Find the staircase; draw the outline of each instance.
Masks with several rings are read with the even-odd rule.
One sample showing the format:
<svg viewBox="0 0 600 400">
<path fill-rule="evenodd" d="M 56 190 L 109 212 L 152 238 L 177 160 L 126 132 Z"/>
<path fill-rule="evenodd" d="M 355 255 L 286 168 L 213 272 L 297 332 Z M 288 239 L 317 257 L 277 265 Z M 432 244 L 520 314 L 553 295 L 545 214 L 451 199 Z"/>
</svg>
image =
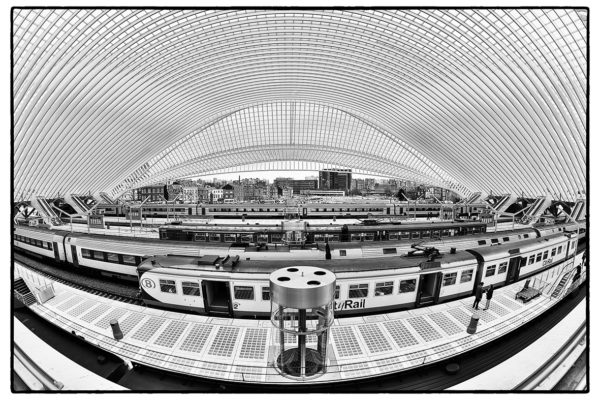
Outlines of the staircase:
<svg viewBox="0 0 600 400">
<path fill-rule="evenodd" d="M 13 295 L 21 302 L 26 306 L 30 306 L 32 304 L 36 303 L 37 301 L 34 295 L 30 290 L 25 281 L 20 277 L 13 281 Z"/>
<path fill-rule="evenodd" d="M 587 200 L 583 199 L 582 200 L 578 200 L 575 204 L 572 211 L 571 216 L 575 221 L 585 220 L 586 218 L 586 206 Z"/>
<path fill-rule="evenodd" d="M 465 202 L 465 204 L 470 204 L 483 203 L 484 201 L 485 195 L 480 192 L 474 192 Z"/>
<path fill-rule="evenodd" d="M 497 212 L 502 213 L 506 212 L 507 209 L 513 204 L 514 204 L 517 199 L 517 195 L 513 194 L 505 194 L 499 201 L 493 205 L 493 207 Z"/>
<path fill-rule="evenodd" d="M 567 283 L 568 283 L 575 272 L 575 268 L 574 268 L 569 271 L 563 275 L 561 279 L 551 295 L 551 298 L 559 298 L 562 293 L 564 290 Z"/>
<path fill-rule="evenodd" d="M 527 223 L 536 223 L 542 215 L 546 210 L 546 209 L 552 205 L 552 198 L 549 196 L 542 196 L 537 198 L 533 204 L 525 213 L 520 222 Z"/>
<path fill-rule="evenodd" d="M 97 193 L 93 196 L 97 203 L 104 204 L 106 204 L 113 205 L 117 203 L 105 192 L 99 192 L 101 193 Z"/>
<path fill-rule="evenodd" d="M 69 204 L 78 214 L 85 214 L 88 212 L 90 208 L 79 196 L 75 195 L 65 195 L 64 198 L 65 202 Z"/>
<path fill-rule="evenodd" d="M 45 198 L 42 196 L 35 196 L 31 201 L 32 206 L 37 210 L 47 224 L 52 225 L 61 225 L 61 220 Z"/>
</svg>

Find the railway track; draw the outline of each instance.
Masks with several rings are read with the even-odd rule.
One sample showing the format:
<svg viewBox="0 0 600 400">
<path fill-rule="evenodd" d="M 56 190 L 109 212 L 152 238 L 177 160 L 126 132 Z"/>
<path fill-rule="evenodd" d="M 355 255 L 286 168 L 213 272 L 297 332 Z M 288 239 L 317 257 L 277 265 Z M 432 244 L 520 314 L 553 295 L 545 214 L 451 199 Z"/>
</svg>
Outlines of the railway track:
<svg viewBox="0 0 600 400">
<path fill-rule="evenodd" d="M 34 259 L 23 254 L 14 252 L 14 260 L 44 276 L 55 281 L 74 288 L 99 296 L 127 303 L 143 306 L 144 304 L 138 297 L 138 289 L 133 286 L 130 286 L 79 274 L 55 267 Z"/>
</svg>

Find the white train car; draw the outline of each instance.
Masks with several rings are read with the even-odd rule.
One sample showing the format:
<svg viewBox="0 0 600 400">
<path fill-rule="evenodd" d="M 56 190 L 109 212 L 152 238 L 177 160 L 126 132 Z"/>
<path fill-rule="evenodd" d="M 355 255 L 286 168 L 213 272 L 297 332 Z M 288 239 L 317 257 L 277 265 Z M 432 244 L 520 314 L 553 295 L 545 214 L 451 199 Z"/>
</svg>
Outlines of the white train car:
<svg viewBox="0 0 600 400">
<path fill-rule="evenodd" d="M 327 260 L 311 262 L 310 265 L 330 270 L 337 276 L 335 300 L 336 311 L 339 316 L 420 307 L 472 295 L 477 284 L 483 281 L 486 287 L 492 284 L 500 286 L 512 283 L 557 265 L 574 254 L 577 245 L 576 234 L 558 234 L 540 239 L 536 238 L 504 246 L 493 246 L 446 255 L 431 262 L 423 262 L 423 258 L 395 257 L 364 260 Z M 225 317 L 264 317 L 270 315 L 269 276 L 272 271 L 281 268 L 295 268 L 299 263 L 295 261 L 253 261 L 224 259 L 216 256 L 206 256 L 201 258 L 165 256 L 146 259 L 138 269 L 142 297 L 147 304 L 168 308 L 172 308 Z M 528 263 L 533 255 L 533 263 Z"/>
</svg>

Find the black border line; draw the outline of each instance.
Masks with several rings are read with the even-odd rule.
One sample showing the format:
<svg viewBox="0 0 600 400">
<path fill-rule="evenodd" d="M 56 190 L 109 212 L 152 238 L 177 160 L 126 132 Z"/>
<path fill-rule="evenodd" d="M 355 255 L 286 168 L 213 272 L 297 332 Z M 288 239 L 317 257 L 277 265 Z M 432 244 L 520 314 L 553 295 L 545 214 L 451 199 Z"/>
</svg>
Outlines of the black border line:
<svg viewBox="0 0 600 400">
<path fill-rule="evenodd" d="M 15 208 L 14 191 L 14 50 L 14 14 L 16 10 L 68 9 L 75 10 L 214 10 L 470 10 L 474 9 L 503 10 L 526 9 L 552 10 L 556 9 L 583 10 L 587 11 L 586 38 L 586 56 L 587 66 L 586 77 L 587 81 L 586 90 L 586 204 L 586 235 L 587 267 L 586 287 L 587 291 L 586 300 L 586 389 L 582 391 L 570 390 L 560 392 L 549 390 L 544 391 L 524 390 L 520 391 L 504 390 L 477 390 L 471 391 L 463 390 L 419 391 L 395 391 L 357 392 L 361 394 L 380 393 L 398 394 L 402 393 L 423 394 L 448 393 L 502 394 L 506 393 L 533 394 L 575 394 L 590 393 L 590 286 L 591 271 L 589 267 L 591 257 L 589 245 L 590 241 L 590 157 L 589 141 L 590 136 L 590 6 L 516 6 L 512 7 L 500 6 L 416 7 L 364 6 L 339 6 L 325 7 L 303 6 L 224 6 L 204 7 L 112 6 L 83 7 L 77 6 L 12 6 L 10 14 L 11 35 L 10 42 L 10 81 L 11 95 L 10 103 L 11 111 L 10 165 L 11 176 L 10 189 L 10 259 L 11 263 L 10 274 L 11 281 L 10 302 L 10 367 L 10 389 L 13 394 L 25 394 L 29 393 L 50 394 L 63 393 L 67 394 L 78 393 L 111 394 L 168 393 L 191 394 L 208 392 L 194 391 L 179 392 L 169 391 L 134 391 L 130 390 L 116 391 L 95 390 L 51 391 L 14 391 L 14 316 L 13 312 L 14 300 L 12 291 L 14 279 L 14 249 L 12 241 L 14 229 L 14 220 L 12 216 Z M 248 391 L 226 392 L 230 394 L 241 393 L 256 393 Z M 287 388 L 282 387 L 282 393 Z M 314 393 L 308 390 L 304 393 Z"/>
</svg>

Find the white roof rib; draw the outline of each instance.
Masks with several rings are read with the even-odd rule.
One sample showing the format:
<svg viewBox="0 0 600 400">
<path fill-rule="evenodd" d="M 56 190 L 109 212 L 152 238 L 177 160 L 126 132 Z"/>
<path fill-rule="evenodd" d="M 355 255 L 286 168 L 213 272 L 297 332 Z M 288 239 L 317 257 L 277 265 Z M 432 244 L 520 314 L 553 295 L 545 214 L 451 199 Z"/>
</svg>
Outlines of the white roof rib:
<svg viewBox="0 0 600 400">
<path fill-rule="evenodd" d="M 384 10 L 368 9 L 324 10 L 290 9 L 242 10 L 133 10 L 15 9 L 13 13 L 14 153 L 15 198 L 104 191 L 115 196 L 125 190 L 169 178 L 198 175 L 218 171 L 243 171 L 263 168 L 288 169 L 300 165 L 351 167 L 357 171 L 414 180 L 449 188 L 466 196 L 472 192 L 523 193 L 530 196 L 551 195 L 573 198 L 586 187 L 587 35 L 585 9 L 468 9 Z"/>
</svg>

